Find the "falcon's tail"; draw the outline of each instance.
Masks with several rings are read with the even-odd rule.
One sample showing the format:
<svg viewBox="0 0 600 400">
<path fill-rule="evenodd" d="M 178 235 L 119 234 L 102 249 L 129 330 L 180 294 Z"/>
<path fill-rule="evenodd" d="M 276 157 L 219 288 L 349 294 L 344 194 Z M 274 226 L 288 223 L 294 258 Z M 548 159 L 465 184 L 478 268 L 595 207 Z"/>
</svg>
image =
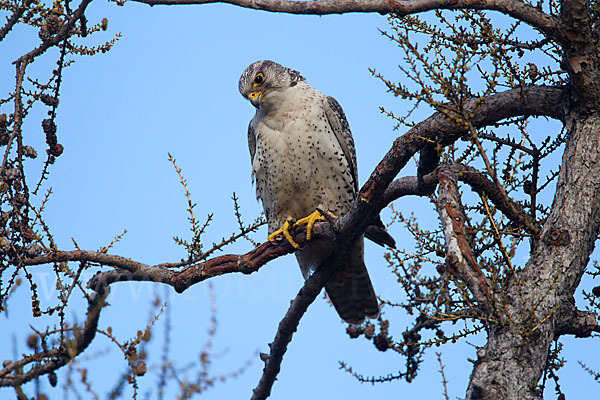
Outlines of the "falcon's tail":
<svg viewBox="0 0 600 400">
<path fill-rule="evenodd" d="M 386 231 L 385 226 L 379 216 L 374 223 L 366 228 L 365 233 L 365 237 L 369 239 L 377 244 L 381 246 L 387 245 L 391 248 L 395 248 L 395 241 L 393 237 Z"/>
<path fill-rule="evenodd" d="M 377 318 L 379 311 L 378 301 L 376 296 L 367 270 L 364 262 L 363 249 L 363 241 L 361 238 L 353 247 L 349 253 L 344 266 L 340 266 L 335 273 L 328 281 L 325 285 L 326 291 L 336 310 L 342 319 L 348 323 L 355 324 L 361 324 L 365 318 Z"/>
<path fill-rule="evenodd" d="M 344 265 L 339 265 L 334 274 L 325 285 L 326 291 L 337 312 L 344 321 L 353 324 L 361 324 L 365 318 L 376 318 L 379 313 L 378 301 L 371 283 L 364 261 L 363 249 L 364 243 L 362 237 L 352 247 L 345 258 Z M 309 243 L 295 253 L 305 280 L 314 268 L 321 264 L 331 254 L 332 244 L 321 241 Z"/>
</svg>

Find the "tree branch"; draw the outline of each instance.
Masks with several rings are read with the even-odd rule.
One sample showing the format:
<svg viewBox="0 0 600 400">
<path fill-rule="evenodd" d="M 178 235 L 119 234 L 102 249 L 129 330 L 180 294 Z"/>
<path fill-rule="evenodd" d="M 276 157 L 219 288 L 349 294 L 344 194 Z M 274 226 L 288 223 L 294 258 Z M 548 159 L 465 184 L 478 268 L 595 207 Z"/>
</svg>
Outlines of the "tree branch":
<svg viewBox="0 0 600 400">
<path fill-rule="evenodd" d="M 483 173 L 472 167 L 463 165 L 454 165 L 450 167 L 457 175 L 457 179 L 469 185 L 473 191 L 481 195 L 485 195 L 506 217 L 515 223 L 521 225 L 531 234 L 535 237 L 540 236 L 541 230 L 521 206 L 521 205 L 497 190 L 496 184 L 485 177 Z M 409 195 L 426 196 L 433 193 L 438 183 L 437 175 L 431 173 L 421 177 L 404 177 L 397 179 L 390 183 L 383 195 L 383 198 L 386 203 L 390 203 L 398 198 Z"/>
<path fill-rule="evenodd" d="M 286 254 L 292 253 L 295 249 L 285 240 L 277 243 L 265 242 L 246 254 L 240 255 L 229 254 L 213 258 L 190 266 L 180 271 L 175 271 L 168 268 L 163 264 L 152 266 L 120 256 L 94 251 L 59 251 L 46 254 L 34 258 L 21 260 L 21 265 L 38 265 L 61 262 L 82 261 L 92 262 L 117 268 L 116 270 L 101 272 L 92 277 L 88 283 L 88 287 L 101 292 L 101 288 L 120 281 L 141 281 L 160 282 L 172 286 L 179 294 L 194 284 L 212 277 L 234 272 L 249 274 L 256 271 L 271 260 Z M 301 245 L 306 242 L 306 226 L 301 226 L 294 229 L 294 240 Z M 325 224 L 316 224 L 313 230 L 314 238 L 331 236 Z"/>
<path fill-rule="evenodd" d="M 432 195 L 438 182 L 436 177 L 432 174 L 429 174 L 422 177 L 423 178 L 412 176 L 402 177 L 391 182 L 388 186 L 383 195 L 383 199 L 386 205 L 399 198 L 410 195 L 422 196 Z"/>
<path fill-rule="evenodd" d="M 270 345 L 270 352 L 265 362 L 265 366 L 260 381 L 253 391 L 252 400 L 262 400 L 269 397 L 273 385 L 280 370 L 280 366 L 284 355 L 295 331 L 302 317 L 308 308 L 314 301 L 322 289 L 325 283 L 335 270 L 328 267 L 332 265 L 339 265 L 330 260 L 326 260 L 306 281 L 291 304 L 288 310 L 280 323 L 275 337 L 273 341 Z"/>
<path fill-rule="evenodd" d="M 491 311 L 493 304 L 493 296 L 488 282 L 480 267 L 477 263 L 468 243 L 464 225 L 466 218 L 463 210 L 458 191 L 456 174 L 451 173 L 448 169 L 440 169 L 436 174 L 439 180 L 438 196 L 436 204 L 445 235 L 447 249 L 446 268 L 449 273 L 465 283 L 479 304 Z"/>
<path fill-rule="evenodd" d="M 494 10 L 507 14 L 536 28 L 557 40 L 561 37 L 559 29 L 560 25 L 558 19 L 525 2 L 514 0 L 318 0 L 312 1 L 258 0 L 132 0 L 151 5 L 195 5 L 215 3 L 226 3 L 246 8 L 281 13 L 318 15 L 352 13 L 371 13 L 407 15 L 419 13 L 436 9 L 447 9 L 451 10 L 460 9 Z"/>
<path fill-rule="evenodd" d="M 413 127 L 405 134 L 396 139 L 388 152 L 372 174 L 359 193 L 361 200 L 366 203 L 381 202 L 381 196 L 391 181 L 404 166 L 409 162 L 413 155 L 431 143 L 437 143 L 444 146 L 454 142 L 469 131 L 447 120 L 443 114 L 436 113 L 429 118 Z M 486 97 L 483 101 L 475 99 L 465 102 L 465 112 L 475 114 L 471 122 L 474 127 L 480 127 L 492 125 L 504 119 L 519 116 L 548 116 L 562 121 L 564 117 L 563 102 L 562 100 L 566 89 L 546 86 L 534 86 L 521 89 L 514 89 Z"/>
<path fill-rule="evenodd" d="M 4 26 L 0 30 L 0 40 L 1 42 L 4 38 L 18 21 L 34 0 L 25 0 L 22 6 L 18 7 L 10 18 Z"/>
<path fill-rule="evenodd" d="M 92 0 L 82 0 L 78 8 L 63 26 L 55 36 L 44 42 L 39 46 L 33 50 L 25 54 L 13 62 L 13 64 L 18 64 L 24 61 L 30 62 L 33 59 L 46 51 L 47 49 L 56 45 L 67 38 L 71 36 L 72 32 L 71 31 L 74 27 L 77 21 L 84 17 L 85 10 Z"/>
<path fill-rule="evenodd" d="M 485 196 L 490 199 L 497 208 L 508 218 L 512 221 L 524 227 L 531 234 L 536 238 L 540 236 L 541 230 L 521 206 L 510 198 L 503 192 L 499 191 L 496 184 L 484 176 L 484 174 L 472 167 L 463 165 L 456 165 L 452 167 L 458 174 L 458 180 L 466 183 L 477 193 Z"/>
<path fill-rule="evenodd" d="M 593 332 L 600 333 L 600 326 L 594 313 L 578 310 L 575 306 L 573 298 L 571 296 L 566 303 L 561 306 L 555 329 L 555 333 L 556 339 L 565 334 L 570 334 L 581 338 L 590 337 Z"/>
<path fill-rule="evenodd" d="M 65 365 L 72 359 L 83 352 L 89 345 L 95 337 L 101 310 L 106 305 L 105 300 L 109 293 L 109 290 L 104 290 L 101 294 L 96 293 L 89 297 L 88 304 L 87 317 L 82 332 L 75 335 L 73 339 L 64 343 L 59 347 L 37 353 L 14 362 L 6 363 L 0 373 L 0 387 L 5 386 L 17 386 L 43 375 L 56 370 Z M 40 362 L 28 371 L 23 373 L 13 372 L 22 370 L 24 366 L 32 362 Z M 43 364 L 43 360 L 50 360 Z"/>
</svg>

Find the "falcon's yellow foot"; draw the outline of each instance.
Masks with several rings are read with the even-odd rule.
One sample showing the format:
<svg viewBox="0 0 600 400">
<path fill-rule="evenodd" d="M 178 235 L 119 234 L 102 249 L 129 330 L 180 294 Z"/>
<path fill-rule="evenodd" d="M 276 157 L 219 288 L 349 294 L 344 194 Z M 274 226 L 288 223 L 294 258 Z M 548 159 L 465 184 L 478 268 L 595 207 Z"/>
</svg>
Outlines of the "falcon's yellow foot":
<svg viewBox="0 0 600 400">
<path fill-rule="evenodd" d="M 288 217 L 286 221 L 284 222 L 283 227 L 277 230 L 268 236 L 268 241 L 272 242 L 276 242 L 276 236 L 282 234 L 289 243 L 296 249 L 301 246 L 295 242 L 288 230 L 294 225 L 293 218 Z"/>
<path fill-rule="evenodd" d="M 307 232 L 306 237 L 307 241 L 311 240 L 312 236 L 312 229 L 314 224 L 319 221 L 325 221 L 325 218 L 318 209 L 308 216 L 301 219 L 296 222 L 295 225 L 299 225 L 306 224 L 307 226 Z"/>
<path fill-rule="evenodd" d="M 307 224 L 307 230 L 306 237 L 307 241 L 311 240 L 312 236 L 312 231 L 313 225 L 317 222 L 326 220 L 320 211 L 316 210 L 308 216 L 298 220 L 294 222 L 293 218 L 289 217 L 284 223 L 282 227 L 268 236 L 268 241 L 275 242 L 278 235 L 282 234 L 289 243 L 296 249 L 297 249 L 301 246 L 294 241 L 292 236 L 289 231 L 293 226 Z"/>
</svg>

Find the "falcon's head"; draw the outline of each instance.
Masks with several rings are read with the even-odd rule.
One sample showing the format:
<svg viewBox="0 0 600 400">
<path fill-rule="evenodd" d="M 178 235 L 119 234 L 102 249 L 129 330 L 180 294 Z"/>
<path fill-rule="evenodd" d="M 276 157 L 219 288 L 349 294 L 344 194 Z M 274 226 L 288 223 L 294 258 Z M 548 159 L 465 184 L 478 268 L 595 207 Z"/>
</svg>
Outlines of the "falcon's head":
<svg viewBox="0 0 600 400">
<path fill-rule="evenodd" d="M 247 67 L 241 76 L 239 82 L 239 90 L 243 97 L 247 98 L 258 109 L 265 98 L 278 94 L 304 80 L 300 73 L 296 71 L 269 60 L 262 60 L 253 63 Z"/>
</svg>

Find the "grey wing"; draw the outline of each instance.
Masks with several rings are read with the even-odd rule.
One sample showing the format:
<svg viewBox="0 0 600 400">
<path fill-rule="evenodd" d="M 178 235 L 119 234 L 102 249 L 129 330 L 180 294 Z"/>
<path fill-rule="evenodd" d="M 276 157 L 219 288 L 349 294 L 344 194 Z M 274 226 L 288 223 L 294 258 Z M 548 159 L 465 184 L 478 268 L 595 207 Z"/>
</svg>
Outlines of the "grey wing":
<svg viewBox="0 0 600 400">
<path fill-rule="evenodd" d="M 334 98 L 330 96 L 326 98 L 327 102 L 324 104 L 327 117 L 337 139 L 341 146 L 351 171 L 350 171 L 354 181 L 354 187 L 356 194 L 358 191 L 358 183 L 357 166 L 355 146 L 348 122 L 341 106 Z M 386 232 L 385 227 L 379 217 L 373 224 L 368 226 L 365 232 L 365 237 L 382 246 L 387 245 L 395 249 L 395 240 Z"/>
<path fill-rule="evenodd" d="M 327 96 L 324 105 L 326 115 L 329 123 L 335 135 L 337 140 L 341 147 L 348 164 L 353 181 L 355 192 L 358 192 L 358 185 L 357 164 L 355 146 L 349 125 L 341 105 L 331 96 Z"/>
<path fill-rule="evenodd" d="M 251 163 L 253 163 L 255 154 L 256 152 L 256 139 L 254 130 L 252 126 L 252 120 L 249 124 L 248 129 L 248 143 L 251 159 Z"/>
</svg>

